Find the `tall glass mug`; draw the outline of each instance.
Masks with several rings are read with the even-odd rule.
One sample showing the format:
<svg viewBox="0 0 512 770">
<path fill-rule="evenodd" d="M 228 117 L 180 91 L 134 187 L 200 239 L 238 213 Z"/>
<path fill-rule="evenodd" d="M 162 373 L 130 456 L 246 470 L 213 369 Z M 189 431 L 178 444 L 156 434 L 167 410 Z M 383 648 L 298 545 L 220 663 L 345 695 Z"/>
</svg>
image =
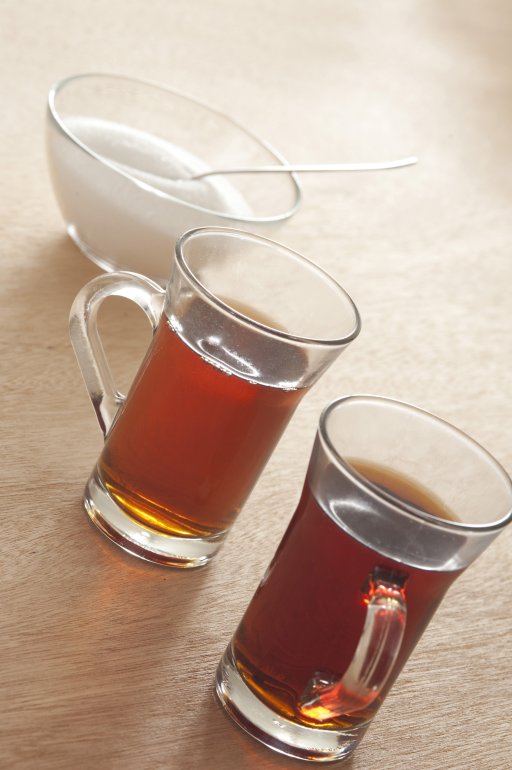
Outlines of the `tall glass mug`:
<svg viewBox="0 0 512 770">
<path fill-rule="evenodd" d="M 110 539 L 137 556 L 167 565 L 190 567 L 203 565 L 216 553 L 302 397 L 360 330 L 359 314 L 350 297 L 328 274 L 306 258 L 270 240 L 236 230 L 212 227 L 190 230 L 177 242 L 175 261 L 166 292 L 146 277 L 131 273 L 114 273 L 97 277 L 84 287 L 74 302 L 69 323 L 72 342 L 105 439 L 104 448 L 85 490 L 84 505 L 91 519 Z M 152 342 L 126 399 L 116 391 L 97 330 L 96 317 L 101 301 L 114 294 L 133 299 L 146 313 L 155 331 Z"/>
<path fill-rule="evenodd" d="M 309 760 L 326 761 L 344 758 L 354 750 L 434 613 L 448 587 L 512 519 L 512 481 L 503 469 L 481 446 L 449 424 L 415 407 L 379 397 L 356 396 L 338 399 L 323 411 L 302 495 L 289 527 L 219 666 L 217 676 L 217 693 L 226 710 L 241 727 L 265 744 L 285 754 Z"/>
</svg>

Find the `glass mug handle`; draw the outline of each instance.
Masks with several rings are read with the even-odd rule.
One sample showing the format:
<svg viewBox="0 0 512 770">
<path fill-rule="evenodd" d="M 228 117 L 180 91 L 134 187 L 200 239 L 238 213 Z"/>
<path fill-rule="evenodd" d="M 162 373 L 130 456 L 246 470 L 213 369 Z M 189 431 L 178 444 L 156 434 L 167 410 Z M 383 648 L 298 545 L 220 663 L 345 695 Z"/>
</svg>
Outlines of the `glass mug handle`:
<svg viewBox="0 0 512 770">
<path fill-rule="evenodd" d="M 143 309 L 155 332 L 161 315 L 165 292 L 158 284 L 142 275 L 126 272 L 117 272 L 98 276 L 85 285 L 76 297 L 71 308 L 69 325 L 71 342 L 100 426 L 104 435 L 108 432 L 118 409 L 126 397 L 117 391 L 99 334 L 97 326 L 97 315 L 102 302 L 109 296 L 119 296 L 132 300 Z"/>
<path fill-rule="evenodd" d="M 407 612 L 403 577 L 382 568 L 376 568 L 369 577 L 369 589 L 365 596 L 367 610 L 364 628 L 352 660 L 342 678 L 338 679 L 320 674 L 314 676 L 307 685 L 298 708 L 304 716 L 319 722 L 324 722 L 339 716 L 359 711 L 369 706 L 380 694 L 395 664 L 401 645 L 405 629 Z"/>
</svg>

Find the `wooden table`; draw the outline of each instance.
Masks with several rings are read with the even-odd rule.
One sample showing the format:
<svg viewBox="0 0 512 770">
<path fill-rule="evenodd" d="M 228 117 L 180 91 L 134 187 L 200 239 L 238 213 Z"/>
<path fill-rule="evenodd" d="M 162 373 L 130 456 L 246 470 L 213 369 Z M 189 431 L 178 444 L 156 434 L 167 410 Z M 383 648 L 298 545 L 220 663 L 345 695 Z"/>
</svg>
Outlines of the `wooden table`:
<svg viewBox="0 0 512 770">
<path fill-rule="evenodd" d="M 272 770 L 304 766 L 267 750 L 235 728 L 216 704 L 211 686 L 216 664 L 282 534 L 296 503 L 320 408 L 337 395 L 367 391 L 407 400 L 432 410 L 472 434 L 512 472 L 511 194 L 512 8 L 506 0 L 359 3 L 354 0 L 236 0 L 68 1 L 5 0 L 0 4 L 1 152 L 2 351 L 1 672 L 0 766 L 25 770 L 164 770 Z M 303 177 L 305 204 L 278 237 L 328 269 L 355 298 L 363 318 L 363 332 L 304 401 L 217 560 L 204 570 L 185 572 L 155 567 L 116 549 L 90 525 L 80 506 L 82 488 L 101 446 L 101 438 L 68 341 L 67 316 L 74 294 L 98 271 L 67 238 L 47 177 L 43 139 L 46 92 L 57 78 L 84 71 L 114 71 L 159 80 L 213 103 L 262 134 L 295 161 L 371 160 L 417 153 L 422 161 L 412 170 L 377 174 Z M 352 770 L 504 770 L 512 766 L 510 613 L 511 531 L 506 532 L 453 587 L 355 756 L 344 765 Z M 103 314 L 102 327 L 120 386 L 128 383 L 149 337 L 144 318 L 126 303 L 113 301 Z"/>
</svg>

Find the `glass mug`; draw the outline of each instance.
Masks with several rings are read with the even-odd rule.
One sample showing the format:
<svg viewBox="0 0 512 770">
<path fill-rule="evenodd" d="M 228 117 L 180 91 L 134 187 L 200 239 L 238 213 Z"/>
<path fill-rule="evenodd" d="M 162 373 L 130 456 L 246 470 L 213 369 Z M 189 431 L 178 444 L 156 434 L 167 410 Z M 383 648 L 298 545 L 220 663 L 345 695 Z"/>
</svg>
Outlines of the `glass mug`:
<svg viewBox="0 0 512 770">
<path fill-rule="evenodd" d="M 216 688 L 219 699 L 232 718 L 253 737 L 284 754 L 310 760 L 327 761 L 345 758 L 354 750 L 453 580 L 486 548 L 512 518 L 512 481 L 500 465 L 478 443 L 447 423 L 413 406 L 380 397 L 354 396 L 339 399 L 323 410 L 302 494 L 296 512 L 218 667 Z"/>
<path fill-rule="evenodd" d="M 230 228 L 210 227 L 187 231 L 177 243 L 174 266 L 166 291 L 146 277 L 131 273 L 113 273 L 96 277 L 79 292 L 71 310 L 69 334 L 105 439 L 103 451 L 86 487 L 83 503 L 90 518 L 109 538 L 134 555 L 163 564 L 184 567 L 202 566 L 216 553 L 302 397 L 360 330 L 360 319 L 356 307 L 344 290 L 325 271 L 292 250 L 267 239 Z M 103 300 L 113 294 L 134 300 L 146 313 L 154 329 L 153 340 L 126 398 L 116 391 L 97 330 L 97 312 Z"/>
</svg>

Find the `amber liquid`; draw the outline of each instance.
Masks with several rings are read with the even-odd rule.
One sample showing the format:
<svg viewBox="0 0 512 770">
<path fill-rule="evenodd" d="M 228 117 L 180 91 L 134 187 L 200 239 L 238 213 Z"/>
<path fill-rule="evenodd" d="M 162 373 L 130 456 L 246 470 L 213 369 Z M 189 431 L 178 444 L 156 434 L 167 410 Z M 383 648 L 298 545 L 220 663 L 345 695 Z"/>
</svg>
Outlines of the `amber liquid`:
<svg viewBox="0 0 512 770">
<path fill-rule="evenodd" d="M 319 673 L 339 679 L 349 666 L 361 635 L 365 619 L 368 578 L 378 566 L 403 576 L 407 606 L 406 628 L 398 659 L 382 696 L 363 711 L 338 717 L 321 725 L 327 728 L 353 727 L 369 719 L 374 714 L 420 637 L 447 589 L 461 571 L 433 571 L 410 566 L 384 556 L 363 544 L 342 529 L 319 505 L 306 482 L 299 505 L 271 564 L 252 600 L 234 637 L 233 652 L 240 673 L 247 684 L 273 711 L 299 724 L 319 726 L 299 713 L 299 704 L 310 680 Z M 355 461 L 352 465 L 371 481 L 389 493 L 441 518 L 452 518 L 439 502 L 413 482 L 379 467 Z M 327 494 L 336 495 L 336 473 L 324 479 Z"/>
<path fill-rule="evenodd" d="M 97 467 L 100 480 L 123 511 L 138 523 L 159 532 L 184 537 L 207 537 L 226 531 L 241 508 L 304 392 L 304 389 L 286 389 L 261 384 L 218 367 L 189 346 L 170 326 L 167 317 L 163 315 L 148 352 L 127 398 L 108 435 Z M 202 324 L 209 309 L 197 301 L 189 306 L 187 322 L 194 324 L 194 313 Z M 296 378 L 305 368 L 305 357 L 300 351 L 292 351 L 291 368 Z M 236 351 L 246 349 L 249 333 L 241 327 L 238 338 L 230 341 Z M 255 358 L 264 356 L 268 338 L 251 333 L 250 345 L 262 345 Z"/>
</svg>

